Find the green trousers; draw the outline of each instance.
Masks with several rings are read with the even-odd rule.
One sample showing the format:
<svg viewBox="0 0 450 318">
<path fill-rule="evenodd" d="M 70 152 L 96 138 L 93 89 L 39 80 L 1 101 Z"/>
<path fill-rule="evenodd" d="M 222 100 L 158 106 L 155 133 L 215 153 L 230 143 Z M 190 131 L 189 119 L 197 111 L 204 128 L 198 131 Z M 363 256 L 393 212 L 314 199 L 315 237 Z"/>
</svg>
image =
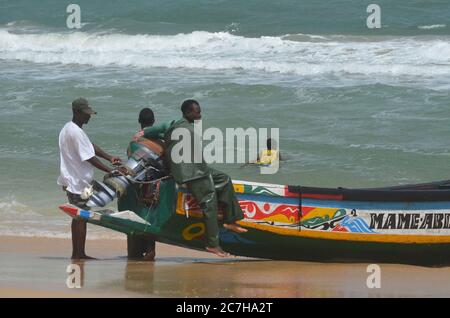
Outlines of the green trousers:
<svg viewBox="0 0 450 318">
<path fill-rule="evenodd" d="M 186 183 L 187 188 L 197 201 L 203 212 L 206 232 L 206 243 L 208 247 L 215 247 L 219 246 L 219 239 L 218 210 L 218 202 L 222 203 L 224 207 L 224 223 L 231 223 L 243 219 L 244 215 L 237 200 L 232 183 L 231 178 L 223 172 L 213 169 L 211 169 L 211 173 L 209 176 L 200 178 Z"/>
</svg>

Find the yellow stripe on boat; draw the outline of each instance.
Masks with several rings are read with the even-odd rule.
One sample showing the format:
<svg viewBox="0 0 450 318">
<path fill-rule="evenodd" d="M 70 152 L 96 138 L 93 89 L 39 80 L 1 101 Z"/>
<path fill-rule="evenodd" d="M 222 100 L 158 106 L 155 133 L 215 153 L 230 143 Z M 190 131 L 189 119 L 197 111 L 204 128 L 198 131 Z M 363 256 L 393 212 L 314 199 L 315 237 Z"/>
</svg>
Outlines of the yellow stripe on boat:
<svg viewBox="0 0 450 318">
<path fill-rule="evenodd" d="M 448 235 L 443 236 L 429 235 L 418 235 L 396 234 L 366 234 L 342 232 L 324 232 L 309 230 L 303 228 L 299 231 L 298 229 L 290 229 L 278 228 L 268 225 L 260 224 L 256 224 L 252 222 L 238 221 L 237 223 L 245 227 L 287 236 L 298 237 L 333 240 L 354 241 L 368 242 L 391 243 L 400 243 L 409 244 L 414 243 L 423 244 L 446 243 L 450 243 L 450 236 Z"/>
</svg>

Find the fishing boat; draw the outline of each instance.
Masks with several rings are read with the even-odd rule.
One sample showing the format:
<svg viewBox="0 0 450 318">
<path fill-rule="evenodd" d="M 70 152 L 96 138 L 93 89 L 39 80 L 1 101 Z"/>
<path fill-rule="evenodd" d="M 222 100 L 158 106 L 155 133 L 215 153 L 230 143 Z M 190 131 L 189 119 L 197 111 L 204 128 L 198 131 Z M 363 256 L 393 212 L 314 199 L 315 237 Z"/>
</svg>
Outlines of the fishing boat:
<svg viewBox="0 0 450 318">
<path fill-rule="evenodd" d="M 330 262 L 380 262 L 434 265 L 450 263 L 450 180 L 428 183 L 379 188 L 350 189 L 346 188 L 321 188 L 296 185 L 282 185 L 233 180 L 234 188 L 245 217 L 239 224 L 249 230 L 245 233 L 235 233 L 222 228 L 219 235 L 222 248 L 233 255 L 270 259 Z M 122 191 L 118 204 L 119 213 L 108 209 L 83 210 L 68 204 L 60 206 L 61 210 L 73 217 L 84 218 L 87 222 L 121 232 L 133 237 L 149 236 L 161 242 L 194 249 L 204 250 L 205 227 L 202 217 L 202 212 L 192 195 L 185 188 L 178 186 L 170 177 L 152 176 L 156 183 L 138 182 L 127 185 L 127 191 Z M 151 185 L 151 199 L 143 200 L 142 185 Z M 104 195 L 108 187 L 98 182 L 97 193 Z M 138 161 L 145 157 L 142 152 L 132 160 Z M 114 199 L 115 191 L 109 191 L 109 195 Z M 94 205 L 101 206 L 98 196 Z M 142 178 L 143 173 L 136 173 L 137 179 Z M 128 164 L 133 167 L 142 167 L 143 165 Z M 222 213 L 219 205 L 219 222 Z M 117 188 L 118 181 L 111 183 Z"/>
</svg>

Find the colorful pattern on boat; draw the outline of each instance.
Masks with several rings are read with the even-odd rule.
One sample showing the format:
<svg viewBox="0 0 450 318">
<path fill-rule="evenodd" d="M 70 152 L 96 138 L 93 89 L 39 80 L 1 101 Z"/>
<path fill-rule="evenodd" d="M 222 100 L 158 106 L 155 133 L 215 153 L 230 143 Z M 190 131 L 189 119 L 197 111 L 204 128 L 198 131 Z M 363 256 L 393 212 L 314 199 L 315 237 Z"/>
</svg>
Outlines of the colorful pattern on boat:
<svg viewBox="0 0 450 318">
<path fill-rule="evenodd" d="M 413 211 L 397 210 L 355 209 L 302 206 L 301 215 L 299 215 L 299 206 L 282 202 L 282 198 L 274 202 L 270 198 L 263 195 L 259 197 L 262 201 L 255 201 L 254 192 L 265 193 L 277 193 L 273 191 L 267 191 L 258 186 L 252 185 L 241 190 L 243 194 L 251 194 L 251 200 L 240 199 L 239 203 L 245 214 L 245 219 L 241 221 L 243 225 L 250 223 L 270 226 L 276 234 L 278 230 L 285 229 L 311 230 L 313 231 L 343 233 L 368 234 L 423 235 L 450 235 L 450 210 L 417 210 Z M 178 193 L 177 214 L 186 214 L 190 217 L 202 218 L 202 211 L 192 196 L 187 193 Z M 222 213 L 220 206 L 218 214 Z M 280 234 L 285 232 L 279 230 Z"/>
<path fill-rule="evenodd" d="M 286 191 L 288 186 L 271 184 L 251 182 L 246 182 L 235 180 L 233 180 L 233 185 L 236 193 L 245 194 L 263 195 L 274 196 L 281 196 L 281 197 L 285 196 Z"/>
</svg>

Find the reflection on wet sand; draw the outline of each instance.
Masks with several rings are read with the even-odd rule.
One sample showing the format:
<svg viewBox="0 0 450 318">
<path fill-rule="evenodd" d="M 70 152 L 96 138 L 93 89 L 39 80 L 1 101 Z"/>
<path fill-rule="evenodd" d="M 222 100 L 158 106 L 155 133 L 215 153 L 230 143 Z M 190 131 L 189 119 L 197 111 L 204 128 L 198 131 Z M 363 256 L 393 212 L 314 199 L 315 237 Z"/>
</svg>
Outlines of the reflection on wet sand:
<svg viewBox="0 0 450 318">
<path fill-rule="evenodd" d="M 157 244 L 157 257 L 155 262 L 128 261 L 124 255 L 126 250 L 126 241 L 97 241 L 90 244 L 90 252 L 100 259 L 91 261 L 71 262 L 68 255 L 71 247 L 69 240 L 30 238 L 2 237 L 0 241 L 0 296 L 35 297 L 220 297 L 278 297 L 450 297 L 450 267 L 435 268 L 393 264 L 379 264 L 381 271 L 381 288 L 368 288 L 367 280 L 370 275 L 367 271 L 369 264 L 325 263 L 275 261 L 240 258 L 219 259 L 206 252 L 188 250 L 161 244 Z M 77 264 L 80 269 L 80 288 L 68 288 L 66 283 L 68 278 L 67 266 Z"/>
<path fill-rule="evenodd" d="M 366 266 L 361 265 L 354 271 L 346 265 L 334 265 L 295 262 L 285 262 L 258 260 L 219 261 L 215 260 L 191 260 L 191 262 L 169 259 L 161 259 L 154 263 L 150 263 L 130 261 L 126 262 L 123 286 L 128 291 L 159 297 L 323 297 L 352 296 L 369 296 L 370 292 L 366 285 Z M 354 264 L 349 267 L 356 268 Z"/>
<path fill-rule="evenodd" d="M 368 274 L 367 269 L 368 264 L 351 264 L 292 262 L 241 259 L 227 261 L 205 260 L 186 259 L 182 261 L 171 258 L 164 258 L 154 263 L 134 262 L 126 262 L 123 286 L 125 290 L 148 296 L 159 297 L 277 297 L 391 297 L 444 295 L 449 294 L 446 287 L 450 280 L 442 277 L 448 277 L 445 273 L 450 272 L 448 268 L 431 268 L 412 266 L 387 264 L 381 265 L 382 281 L 381 288 L 368 288 L 367 283 Z"/>
</svg>

